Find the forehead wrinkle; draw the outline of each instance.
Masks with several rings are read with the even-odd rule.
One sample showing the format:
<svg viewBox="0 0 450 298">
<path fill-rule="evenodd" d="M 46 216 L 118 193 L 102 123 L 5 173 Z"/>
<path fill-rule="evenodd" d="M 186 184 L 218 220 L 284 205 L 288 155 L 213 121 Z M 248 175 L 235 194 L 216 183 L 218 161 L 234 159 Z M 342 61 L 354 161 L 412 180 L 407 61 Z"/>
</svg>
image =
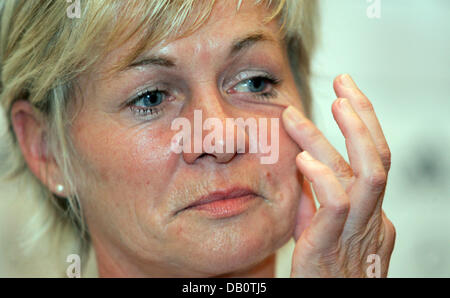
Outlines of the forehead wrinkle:
<svg viewBox="0 0 450 298">
<path fill-rule="evenodd" d="M 242 52 L 250 48 L 259 42 L 267 42 L 278 43 L 270 34 L 265 33 L 262 31 L 257 31 L 246 34 L 242 37 L 234 39 L 229 50 L 228 59 L 230 59 Z M 176 59 L 164 54 L 160 56 L 156 55 L 147 55 L 128 66 L 127 69 L 144 66 L 159 66 L 171 68 L 176 66 Z M 196 44 L 193 50 L 193 55 L 196 56 L 200 55 L 200 59 L 206 61 L 210 59 L 211 54 L 216 48 L 220 47 L 220 43 L 213 39 L 209 39 L 206 46 L 201 43 L 196 43 Z M 167 53 L 171 50 L 168 50 L 165 46 L 160 52 Z"/>
</svg>

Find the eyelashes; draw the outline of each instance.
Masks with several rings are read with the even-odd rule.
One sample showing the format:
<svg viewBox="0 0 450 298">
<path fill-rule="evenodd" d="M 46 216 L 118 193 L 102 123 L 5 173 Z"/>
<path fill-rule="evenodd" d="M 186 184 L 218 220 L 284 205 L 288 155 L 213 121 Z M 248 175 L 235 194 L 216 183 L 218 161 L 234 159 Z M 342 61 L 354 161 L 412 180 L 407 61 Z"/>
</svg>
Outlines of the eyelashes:
<svg viewBox="0 0 450 298">
<path fill-rule="evenodd" d="M 232 82 L 232 87 L 225 92 L 230 95 L 250 96 L 259 101 L 267 102 L 274 98 L 278 95 L 276 88 L 281 82 L 281 80 L 267 73 L 255 75 L 252 76 L 244 73 L 240 75 L 234 80 L 238 82 Z M 153 89 L 149 89 L 139 92 L 127 105 L 136 118 L 144 120 L 151 120 L 160 116 L 167 107 L 168 102 L 175 100 L 177 98 L 171 95 L 170 91 L 158 88 Z"/>
<path fill-rule="evenodd" d="M 165 105 L 170 96 L 167 91 L 156 89 L 152 90 L 145 90 L 139 93 L 128 105 L 130 109 L 135 115 L 137 117 L 145 117 L 149 116 L 152 118 L 156 117 L 162 112 Z"/>
<path fill-rule="evenodd" d="M 270 75 L 261 75 L 255 76 L 243 80 L 236 84 L 234 87 L 227 91 L 228 94 L 246 93 L 250 94 L 256 98 L 261 100 L 266 101 L 277 96 L 276 88 L 274 88 L 282 82 L 280 80 Z M 245 88 L 249 89 L 249 92 L 244 91 Z"/>
</svg>

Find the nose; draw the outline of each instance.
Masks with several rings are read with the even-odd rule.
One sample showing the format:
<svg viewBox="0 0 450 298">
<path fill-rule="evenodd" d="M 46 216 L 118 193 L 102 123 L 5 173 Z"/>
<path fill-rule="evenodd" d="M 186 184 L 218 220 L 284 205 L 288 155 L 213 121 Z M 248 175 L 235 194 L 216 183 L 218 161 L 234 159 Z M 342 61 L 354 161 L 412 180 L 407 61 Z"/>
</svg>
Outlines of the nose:
<svg viewBox="0 0 450 298">
<path fill-rule="evenodd" d="M 206 100 L 198 100 L 193 107 L 193 119 L 191 118 L 191 125 L 193 128 L 193 133 L 191 133 L 191 151 L 187 152 L 183 149 L 183 158 L 186 163 L 193 164 L 202 159 L 212 158 L 214 162 L 223 164 L 232 161 L 236 156 L 247 152 L 249 139 L 244 127 L 237 125 L 231 115 L 231 109 L 227 105 L 219 92 L 210 90 L 209 95 Z"/>
<path fill-rule="evenodd" d="M 227 163 L 231 161 L 236 155 L 236 151 L 230 152 L 230 150 L 226 151 L 225 145 L 223 140 L 219 140 L 216 142 L 219 142 L 218 146 L 214 146 L 214 149 L 221 148 L 223 148 L 222 151 L 218 150 L 211 151 L 207 152 L 206 150 L 202 149 L 201 152 L 195 151 L 191 152 L 193 153 L 187 152 L 183 152 L 183 159 L 189 164 L 194 164 L 198 159 L 207 158 L 208 156 L 213 158 L 215 162 L 220 163 Z"/>
</svg>

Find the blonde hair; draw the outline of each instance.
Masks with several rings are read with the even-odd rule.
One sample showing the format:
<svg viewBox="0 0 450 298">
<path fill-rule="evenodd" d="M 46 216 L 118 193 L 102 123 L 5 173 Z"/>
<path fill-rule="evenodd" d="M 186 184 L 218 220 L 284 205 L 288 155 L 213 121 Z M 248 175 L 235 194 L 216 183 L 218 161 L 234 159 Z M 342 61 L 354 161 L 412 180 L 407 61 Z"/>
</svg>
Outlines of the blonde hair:
<svg viewBox="0 0 450 298">
<path fill-rule="evenodd" d="M 9 0 L 1 2 L 0 13 L 0 101 L 6 115 L 10 146 L 9 171 L 6 177 L 10 179 L 20 177 L 26 184 L 35 189 L 34 193 L 43 203 L 45 207 L 35 214 L 34 220 L 30 221 L 32 234 L 28 236 L 31 243 L 36 242 L 44 231 L 58 226 L 65 226 L 76 234 L 83 252 L 89 245 L 89 239 L 77 193 L 77 187 L 82 181 L 82 170 L 77 167 L 79 163 L 68 131 L 77 114 L 67 106 L 74 100 L 78 77 L 92 70 L 97 62 L 108 52 L 134 37 L 140 37 L 136 46 L 117 68 L 121 68 L 133 61 L 141 52 L 163 40 L 179 37 L 194 31 L 202 25 L 208 17 L 216 1 L 176 0 L 131 1 L 111 0 L 81 1 L 81 18 L 69 18 L 66 13 L 69 4 L 65 1 L 43 0 L 39 1 L 19 0 Z M 266 5 L 271 12 L 266 21 L 277 18 L 287 47 L 292 70 L 306 110 L 310 111 L 309 77 L 310 73 L 308 54 L 312 51 L 314 43 L 314 22 L 317 18 L 315 0 L 254 0 L 256 5 Z M 46 139 L 49 156 L 53 156 L 63 175 L 64 184 L 69 194 L 67 198 L 61 198 L 50 192 L 29 170 L 23 157 L 11 124 L 11 106 L 18 99 L 27 99 L 39 115 L 46 120 L 48 134 Z M 240 8 L 242 0 L 236 0 L 236 10 Z"/>
</svg>

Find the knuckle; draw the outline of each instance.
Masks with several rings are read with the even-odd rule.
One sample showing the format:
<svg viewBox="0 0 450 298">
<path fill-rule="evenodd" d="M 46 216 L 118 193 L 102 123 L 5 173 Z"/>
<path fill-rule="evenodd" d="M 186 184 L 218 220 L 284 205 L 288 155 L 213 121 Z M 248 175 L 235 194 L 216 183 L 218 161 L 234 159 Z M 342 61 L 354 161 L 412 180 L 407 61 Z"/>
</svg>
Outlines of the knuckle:
<svg viewBox="0 0 450 298">
<path fill-rule="evenodd" d="M 380 151 L 380 157 L 384 166 L 387 171 L 390 169 L 391 165 L 391 152 L 389 148 L 385 148 L 381 150 Z"/>
<path fill-rule="evenodd" d="M 350 203 L 348 199 L 344 196 L 343 195 L 339 198 L 335 198 L 337 199 L 333 201 L 333 205 L 331 206 L 330 206 L 335 214 L 340 215 L 346 215 L 349 213 L 350 209 Z"/>
<path fill-rule="evenodd" d="M 358 135 L 362 137 L 367 136 L 369 133 L 368 129 L 365 124 L 361 121 L 359 121 L 355 126 L 355 130 Z"/>
<path fill-rule="evenodd" d="M 373 170 L 370 174 L 369 173 L 365 179 L 367 185 L 373 189 L 377 190 L 381 190 L 382 189 L 386 186 L 387 180 L 387 175 L 384 169 L 379 168 L 375 170 Z"/>
<path fill-rule="evenodd" d="M 358 110 L 363 111 L 374 111 L 374 108 L 372 103 L 366 98 L 363 97 L 358 100 L 357 101 L 356 103 Z"/>
<path fill-rule="evenodd" d="M 352 171 L 350 167 L 346 161 L 340 156 L 337 156 L 332 164 L 332 170 L 337 173 L 338 173 L 343 176 L 349 176 L 353 175 Z"/>
</svg>

